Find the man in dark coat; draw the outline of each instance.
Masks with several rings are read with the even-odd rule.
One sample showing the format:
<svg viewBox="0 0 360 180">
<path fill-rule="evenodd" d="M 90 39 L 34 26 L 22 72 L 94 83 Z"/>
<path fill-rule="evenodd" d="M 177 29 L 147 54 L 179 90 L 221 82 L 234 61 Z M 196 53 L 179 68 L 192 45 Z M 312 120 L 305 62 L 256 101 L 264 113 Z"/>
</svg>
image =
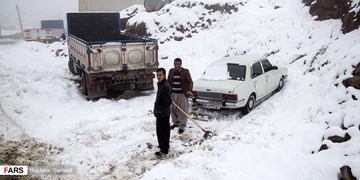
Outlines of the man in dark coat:
<svg viewBox="0 0 360 180">
<path fill-rule="evenodd" d="M 157 86 L 158 84 L 158 89 L 156 99 L 154 105 L 154 114 L 156 118 L 156 127 L 157 137 L 159 145 L 160 151 L 155 153 L 156 156 L 160 156 L 168 154 L 170 137 L 170 106 L 172 102 L 170 93 L 171 91 L 170 86 L 167 80 L 166 79 L 166 70 L 163 68 L 159 68 L 156 72 L 157 77 L 158 81 Z"/>
</svg>

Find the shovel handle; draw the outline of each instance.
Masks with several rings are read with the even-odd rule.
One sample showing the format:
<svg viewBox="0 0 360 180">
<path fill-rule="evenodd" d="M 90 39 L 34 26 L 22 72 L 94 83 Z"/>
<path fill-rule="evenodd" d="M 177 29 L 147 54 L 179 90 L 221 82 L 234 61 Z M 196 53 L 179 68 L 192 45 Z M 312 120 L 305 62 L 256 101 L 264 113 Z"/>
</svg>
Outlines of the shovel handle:
<svg viewBox="0 0 360 180">
<path fill-rule="evenodd" d="M 196 125 L 204 132 L 206 132 L 205 129 L 204 129 L 194 120 L 180 107 L 173 101 L 172 102 L 173 106 L 174 105 L 185 115 Z"/>
</svg>

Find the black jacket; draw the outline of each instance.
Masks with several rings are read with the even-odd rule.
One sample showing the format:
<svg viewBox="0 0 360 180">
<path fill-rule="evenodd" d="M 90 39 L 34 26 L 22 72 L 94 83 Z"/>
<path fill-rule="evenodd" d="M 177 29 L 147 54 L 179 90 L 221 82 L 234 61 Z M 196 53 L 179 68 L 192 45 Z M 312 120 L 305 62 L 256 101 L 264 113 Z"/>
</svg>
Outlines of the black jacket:
<svg viewBox="0 0 360 180">
<path fill-rule="evenodd" d="M 168 82 L 165 77 L 163 80 L 157 83 L 158 87 L 158 89 L 156 99 L 154 105 L 154 113 L 155 117 L 161 117 L 170 116 L 170 106 L 172 102 L 171 95 L 170 96 L 171 90 L 170 86 Z"/>
</svg>

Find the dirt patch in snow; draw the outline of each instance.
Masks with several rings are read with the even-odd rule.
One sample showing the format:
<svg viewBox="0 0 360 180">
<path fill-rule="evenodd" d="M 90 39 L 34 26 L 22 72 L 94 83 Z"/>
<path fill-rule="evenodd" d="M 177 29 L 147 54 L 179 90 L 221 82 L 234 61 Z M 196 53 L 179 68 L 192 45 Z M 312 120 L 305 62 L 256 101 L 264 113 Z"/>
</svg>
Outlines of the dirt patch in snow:
<svg viewBox="0 0 360 180">
<path fill-rule="evenodd" d="M 58 147 L 36 141 L 37 140 L 24 137 L 20 138 L 20 140 L 5 140 L 4 135 L 0 135 L 0 161 L 2 165 L 24 165 L 29 167 L 48 166 L 53 164 L 54 160 L 52 160 L 51 156 L 61 153 L 64 149 Z M 29 176 L 4 176 L 1 178 L 8 179 L 43 179 L 44 177 L 40 174 L 38 175 L 29 173 Z"/>
<path fill-rule="evenodd" d="M 360 11 L 355 10 L 360 6 L 360 3 L 356 2 L 352 0 L 337 1 L 337 0 L 322 1 L 310 0 L 304 0 L 302 1 L 305 5 L 310 6 L 310 14 L 317 17 L 316 20 L 320 20 L 320 21 L 324 20 L 333 19 L 341 19 L 341 20 L 343 24 L 341 29 L 343 33 L 347 33 L 359 28 L 360 24 Z"/>
</svg>

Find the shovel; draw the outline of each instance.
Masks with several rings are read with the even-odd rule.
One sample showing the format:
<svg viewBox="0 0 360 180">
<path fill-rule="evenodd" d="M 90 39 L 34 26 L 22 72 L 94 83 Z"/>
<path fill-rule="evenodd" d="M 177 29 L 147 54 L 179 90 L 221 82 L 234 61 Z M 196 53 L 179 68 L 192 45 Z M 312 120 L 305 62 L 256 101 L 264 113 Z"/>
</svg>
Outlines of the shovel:
<svg viewBox="0 0 360 180">
<path fill-rule="evenodd" d="M 214 134 L 210 131 L 207 131 L 203 128 L 194 120 L 181 108 L 173 101 L 172 100 L 172 104 L 178 108 L 181 112 L 185 114 L 188 118 L 189 119 L 197 126 L 205 133 L 203 137 L 205 138 L 203 139 L 210 139 L 213 135 Z"/>
</svg>

